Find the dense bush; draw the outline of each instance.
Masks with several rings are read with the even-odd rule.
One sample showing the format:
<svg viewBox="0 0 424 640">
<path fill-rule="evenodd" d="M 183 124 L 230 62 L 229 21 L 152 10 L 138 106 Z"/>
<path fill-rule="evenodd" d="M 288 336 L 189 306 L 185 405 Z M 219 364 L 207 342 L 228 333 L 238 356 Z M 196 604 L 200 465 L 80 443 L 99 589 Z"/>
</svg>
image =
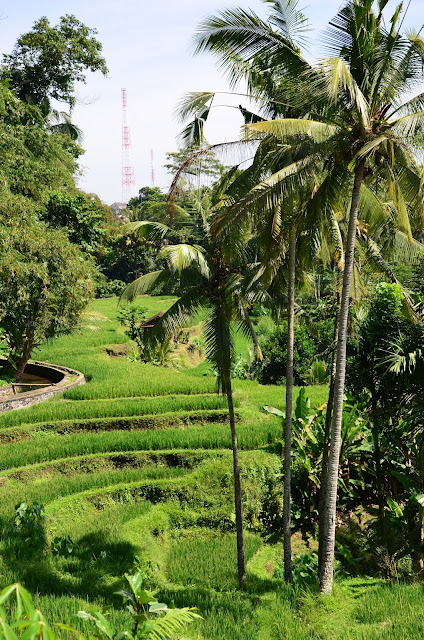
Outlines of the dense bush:
<svg viewBox="0 0 424 640">
<path fill-rule="evenodd" d="M 126 283 L 119 279 L 111 280 L 100 274 L 95 283 L 95 298 L 119 297 L 126 285 Z"/>
<path fill-rule="evenodd" d="M 331 360 L 331 350 L 333 342 L 334 322 L 331 318 L 315 322 L 313 334 L 304 323 L 295 325 L 294 352 L 294 381 L 296 385 L 301 386 L 315 381 L 313 367 L 317 361 L 323 361 L 328 370 Z M 261 346 L 264 357 L 263 361 L 252 362 L 251 371 L 261 384 L 279 384 L 285 379 L 286 371 L 287 345 L 287 323 L 283 322 L 274 329 L 264 341 Z M 269 322 L 266 327 L 269 329 Z"/>
</svg>

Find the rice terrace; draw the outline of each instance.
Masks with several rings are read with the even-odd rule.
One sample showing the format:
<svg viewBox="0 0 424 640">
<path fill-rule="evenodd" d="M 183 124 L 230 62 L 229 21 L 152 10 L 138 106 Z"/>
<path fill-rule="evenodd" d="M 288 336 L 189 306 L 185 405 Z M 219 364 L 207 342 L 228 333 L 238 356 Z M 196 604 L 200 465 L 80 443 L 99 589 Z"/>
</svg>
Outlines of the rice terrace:
<svg viewBox="0 0 424 640">
<path fill-rule="evenodd" d="M 302 7 L 298 0 L 252 0 L 251 6 L 208 0 L 203 5 L 165 0 L 161 8 L 133 3 L 61 2 L 59 19 L 48 1 L 24 2 L 0 23 L 8 28 L 0 74 L 0 470 L 0 640 L 409 640 L 424 636 L 424 129 L 424 41 L 419 21 L 421 0 L 398 5 L 388 0 L 348 0 Z M 113 128 L 120 105 L 121 154 Z M 152 150 L 142 160 L 141 146 Z"/>
</svg>

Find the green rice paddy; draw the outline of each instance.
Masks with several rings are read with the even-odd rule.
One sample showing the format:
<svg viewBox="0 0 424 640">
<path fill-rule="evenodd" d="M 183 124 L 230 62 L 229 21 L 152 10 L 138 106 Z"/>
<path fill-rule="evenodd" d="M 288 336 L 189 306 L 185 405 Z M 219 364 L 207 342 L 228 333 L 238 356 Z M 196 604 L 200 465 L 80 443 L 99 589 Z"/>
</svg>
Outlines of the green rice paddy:
<svg viewBox="0 0 424 640">
<path fill-rule="evenodd" d="M 244 500 L 248 586 L 245 593 L 237 590 L 230 431 L 227 423 L 225 399 L 215 394 L 215 380 L 206 362 L 194 369 L 165 367 L 137 363 L 118 353 L 131 354 L 131 345 L 117 319 L 117 299 L 96 300 L 84 318 L 80 332 L 48 343 L 34 356 L 38 359 L 75 368 L 85 373 L 87 383 L 37 406 L 0 415 L 0 587 L 19 580 L 36 595 L 35 600 L 48 619 L 89 630 L 75 615 L 80 608 L 107 607 L 113 629 L 118 630 L 124 626 L 127 616 L 114 592 L 122 586 L 122 574 L 141 564 L 159 597 L 178 606 L 197 606 L 204 620 L 188 629 L 185 636 L 192 640 L 330 640 L 344 638 L 406 640 L 424 635 L 423 590 L 421 584 L 389 587 L 380 580 L 365 578 L 337 579 L 333 598 L 322 599 L 312 592 L 286 588 L 277 573 L 282 551 L 279 535 L 268 536 L 263 520 L 262 504 L 278 507 L 281 496 L 281 462 L 276 453 L 282 434 L 281 420 L 261 410 L 266 404 L 284 408 L 284 387 L 265 387 L 249 381 L 234 381 Z M 46 513 L 46 549 L 26 553 L 19 544 L 12 522 L 15 505 L 22 501 L 42 503 Z M 167 308 L 175 299 L 168 297 L 142 297 L 139 302 L 151 315 Z M 54 553 L 51 546 L 56 536 L 70 537 L 74 546 L 71 554 Z M 324 404 L 328 390 L 324 387 L 310 387 L 307 392 L 314 407 Z M 249 346 L 241 335 L 237 340 L 237 351 L 246 357 Z"/>
</svg>

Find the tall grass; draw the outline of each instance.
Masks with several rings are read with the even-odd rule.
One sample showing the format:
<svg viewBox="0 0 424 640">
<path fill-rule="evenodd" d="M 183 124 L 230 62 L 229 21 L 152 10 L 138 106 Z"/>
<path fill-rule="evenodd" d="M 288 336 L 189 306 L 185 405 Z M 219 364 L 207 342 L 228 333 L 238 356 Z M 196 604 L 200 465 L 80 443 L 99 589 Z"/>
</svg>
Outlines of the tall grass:
<svg viewBox="0 0 424 640">
<path fill-rule="evenodd" d="M 79 433 L 64 435 L 39 432 L 29 439 L 0 446 L 0 469 L 7 469 L 70 456 L 93 454 L 110 451 L 123 451 L 176 449 L 210 449 L 231 448 L 231 436 L 229 428 L 226 424 L 212 424 L 205 426 L 192 425 L 184 429 L 145 430 L 141 431 Z M 239 445 L 241 449 L 252 449 L 272 443 L 281 438 L 281 426 L 277 420 L 265 422 L 247 422 L 237 427 Z"/>
<path fill-rule="evenodd" d="M 217 390 L 214 378 L 210 377 L 195 378 L 188 373 L 181 371 L 175 371 L 137 362 L 131 362 L 125 359 L 116 359 L 112 366 L 110 362 L 105 362 L 102 356 L 85 369 L 91 379 L 89 383 L 66 392 L 63 397 L 75 400 L 140 396 L 157 396 L 180 393 L 185 394 L 213 393 Z"/>
<path fill-rule="evenodd" d="M 4 413 L 0 415 L 0 428 L 9 427 L 22 424 L 37 423 L 65 420 L 79 420 L 108 417 L 128 417 L 171 412 L 219 409 L 226 407 L 226 398 L 214 394 L 183 396 L 146 397 L 117 399 L 89 400 L 76 402 L 69 400 L 59 401 L 55 398 L 28 408 Z M 235 399 L 236 407 L 240 403 Z"/>
<path fill-rule="evenodd" d="M 189 532 L 186 537 L 179 538 L 172 543 L 171 550 L 166 561 L 166 568 L 170 581 L 183 586 L 192 585 L 211 588 L 220 591 L 237 588 L 238 584 L 237 571 L 237 559 L 236 540 L 234 534 L 218 534 L 211 532 L 207 532 L 194 537 Z M 254 555 L 261 545 L 261 537 L 246 533 L 245 540 L 246 562 Z"/>
<path fill-rule="evenodd" d="M 132 346 L 117 318 L 117 299 L 95 300 L 78 333 L 56 339 L 40 349 L 35 358 L 79 369 L 86 375 L 87 383 L 43 404 L 0 416 L 0 520 L 7 535 L 0 538 L 0 586 L 18 579 L 38 593 L 35 600 L 50 620 L 67 623 L 88 634 L 88 627 L 74 616 L 77 610 L 90 606 L 84 600 L 69 596 L 87 596 L 95 607 L 110 606 L 110 620 L 115 633 L 128 626 L 128 614 L 117 610 L 120 601 L 112 594 L 122 586 L 121 573 L 130 570 L 136 554 L 142 564 L 148 562 L 160 566 L 152 579 L 163 600 L 181 606 L 198 606 L 205 620 L 189 631 L 191 640 L 313 640 L 333 637 L 321 624 L 320 602 L 313 595 L 307 609 L 274 576 L 265 560 L 267 548 L 258 535 L 246 534 L 249 585 L 247 592 L 237 592 L 236 543 L 232 520 L 233 502 L 230 429 L 228 425 L 225 399 L 215 394 L 215 379 L 207 362 L 192 370 L 179 371 L 108 356 L 106 348 L 116 345 Z M 259 450 L 282 439 L 282 420 L 261 411 L 264 404 L 285 408 L 285 387 L 260 386 L 256 382 L 234 380 L 238 419 L 237 428 L 243 473 L 252 463 L 263 473 L 267 465 L 279 465 L 277 457 Z M 48 554 L 16 562 L 10 528 L 14 505 L 22 500 L 40 502 L 46 506 L 48 539 L 55 535 L 71 535 L 85 551 L 81 557 L 58 557 Z M 373 600 L 350 604 L 352 637 L 381 637 L 360 635 L 363 629 L 381 631 L 384 621 L 384 592 L 376 600 L 376 615 L 372 618 Z M 137 303 L 148 308 L 148 316 L 170 307 L 175 297 L 142 297 Z M 313 387 L 306 390 L 314 408 L 326 402 L 326 387 Z M 246 471 L 246 511 L 258 487 Z M 236 352 L 244 358 L 250 348 L 243 336 L 237 335 Z M 396 605 L 392 590 L 387 600 L 394 609 Z M 409 595 L 414 609 L 418 592 Z M 404 623 L 418 622 L 413 616 Z"/>
</svg>

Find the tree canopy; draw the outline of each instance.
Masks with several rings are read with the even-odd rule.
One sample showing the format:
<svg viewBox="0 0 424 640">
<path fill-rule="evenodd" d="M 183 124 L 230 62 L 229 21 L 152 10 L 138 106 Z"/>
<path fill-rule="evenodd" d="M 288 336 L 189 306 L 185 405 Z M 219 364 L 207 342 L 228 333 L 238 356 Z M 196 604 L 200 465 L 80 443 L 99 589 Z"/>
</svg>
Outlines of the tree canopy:
<svg viewBox="0 0 424 640">
<path fill-rule="evenodd" d="M 26 364 L 34 348 L 46 340 L 60 334 L 69 333 L 77 326 L 81 313 L 91 296 L 93 288 L 88 264 L 84 259 L 79 249 L 71 244 L 63 232 L 46 229 L 35 220 L 27 220 L 23 225 L 21 220 L 15 217 L 14 223 L 0 224 L 0 242 L 2 249 L 0 256 L 0 323 L 9 348 L 9 357 L 16 372 L 16 379 L 20 379 Z"/>
<path fill-rule="evenodd" d="M 46 116 L 49 111 L 52 99 L 67 103 L 72 107 L 75 103 L 75 83 L 80 82 L 86 83 L 86 71 L 99 71 L 105 76 L 108 72 L 106 62 L 101 54 L 102 45 L 95 37 L 97 31 L 86 26 L 73 15 L 66 15 L 61 17 L 58 25 L 52 26 L 47 17 L 43 17 L 34 23 L 32 30 L 19 37 L 12 52 L 3 56 L 2 78 L 9 78 L 11 86 L 22 101 L 40 106 Z"/>
</svg>

